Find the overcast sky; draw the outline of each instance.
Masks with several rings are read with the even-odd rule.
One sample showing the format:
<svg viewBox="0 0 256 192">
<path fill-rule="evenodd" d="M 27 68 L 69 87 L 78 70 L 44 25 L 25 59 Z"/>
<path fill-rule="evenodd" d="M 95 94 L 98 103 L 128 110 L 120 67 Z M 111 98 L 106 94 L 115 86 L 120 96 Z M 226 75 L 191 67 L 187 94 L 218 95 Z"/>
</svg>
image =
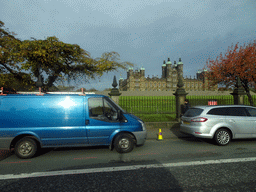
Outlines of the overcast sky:
<svg viewBox="0 0 256 192">
<path fill-rule="evenodd" d="M 169 57 L 172 63 L 176 60 L 177 63 L 180 56 L 184 65 L 184 77 L 194 77 L 198 69 L 202 69 L 206 64 L 207 57 L 214 58 L 222 52 L 226 51 L 228 47 L 239 42 L 239 45 L 250 42 L 256 39 L 256 0 L 1 0 L 0 5 L 0 20 L 4 22 L 6 27 L 17 34 L 17 38 L 24 40 L 33 37 L 37 39 L 44 39 L 49 36 L 55 36 L 65 43 L 77 44 L 82 48 L 89 52 L 93 58 L 99 57 L 103 52 L 114 51 L 118 52 L 122 61 L 128 61 L 135 64 L 134 69 L 144 67 L 146 76 L 158 75 L 161 78 L 161 67 L 164 61 Z M 100 80 L 91 80 L 90 83 L 78 85 L 78 87 L 90 88 L 94 87 L 99 90 L 111 87 L 114 73 L 119 81 L 119 77 L 126 78 L 126 71 L 120 69 L 118 72 L 105 74 Z"/>
</svg>

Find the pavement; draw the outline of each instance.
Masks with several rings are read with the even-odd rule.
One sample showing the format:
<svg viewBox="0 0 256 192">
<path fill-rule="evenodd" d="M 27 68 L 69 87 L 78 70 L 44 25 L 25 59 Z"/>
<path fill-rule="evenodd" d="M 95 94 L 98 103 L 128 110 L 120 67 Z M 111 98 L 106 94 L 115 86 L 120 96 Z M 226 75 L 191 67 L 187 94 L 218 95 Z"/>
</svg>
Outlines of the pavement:
<svg viewBox="0 0 256 192">
<path fill-rule="evenodd" d="M 148 140 L 153 139 L 158 139 L 158 136 L 160 133 L 161 130 L 163 140 L 164 139 L 179 138 L 185 137 L 189 137 L 189 136 L 180 132 L 180 124 L 177 122 L 148 122 L 150 123 L 146 123 L 147 134 L 147 138 Z"/>
<path fill-rule="evenodd" d="M 163 141 L 164 139 L 179 138 L 189 137 L 189 136 L 180 132 L 180 124 L 177 122 L 148 122 L 147 124 L 146 122 L 147 136 L 147 140 L 151 140 L 153 139 L 157 140 L 159 138 L 160 130 L 161 132 Z M 8 157 L 15 152 L 13 151 L 15 150 L 0 150 L 0 161 Z"/>
</svg>

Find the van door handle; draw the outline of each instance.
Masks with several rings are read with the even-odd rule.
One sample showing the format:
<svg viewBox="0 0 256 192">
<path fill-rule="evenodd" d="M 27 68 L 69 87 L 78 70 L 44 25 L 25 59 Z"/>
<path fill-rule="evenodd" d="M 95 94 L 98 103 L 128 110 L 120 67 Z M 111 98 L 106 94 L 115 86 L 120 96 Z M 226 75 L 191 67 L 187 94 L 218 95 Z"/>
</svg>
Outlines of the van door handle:
<svg viewBox="0 0 256 192">
<path fill-rule="evenodd" d="M 235 120 L 231 119 L 229 119 L 229 122 L 235 123 Z"/>
<path fill-rule="evenodd" d="M 85 120 L 85 124 L 88 125 L 89 125 L 89 120 Z"/>
</svg>

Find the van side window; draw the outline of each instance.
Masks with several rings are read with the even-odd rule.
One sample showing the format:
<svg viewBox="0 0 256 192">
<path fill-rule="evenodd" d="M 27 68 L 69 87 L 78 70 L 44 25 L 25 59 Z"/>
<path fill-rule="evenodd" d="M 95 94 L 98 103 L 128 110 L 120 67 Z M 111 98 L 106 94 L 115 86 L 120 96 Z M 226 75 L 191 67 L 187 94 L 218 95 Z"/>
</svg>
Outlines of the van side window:
<svg viewBox="0 0 256 192">
<path fill-rule="evenodd" d="M 95 119 L 105 121 L 117 121 L 117 110 L 104 98 L 90 98 L 88 99 L 89 111 L 89 117 Z"/>
</svg>

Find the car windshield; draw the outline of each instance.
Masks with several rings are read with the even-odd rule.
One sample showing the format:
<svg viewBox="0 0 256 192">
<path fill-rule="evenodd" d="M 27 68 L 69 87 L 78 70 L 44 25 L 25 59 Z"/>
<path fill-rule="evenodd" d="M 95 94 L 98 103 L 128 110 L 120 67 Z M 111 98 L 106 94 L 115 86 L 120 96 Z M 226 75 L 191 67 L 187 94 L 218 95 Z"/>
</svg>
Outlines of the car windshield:
<svg viewBox="0 0 256 192">
<path fill-rule="evenodd" d="M 189 108 L 187 112 L 186 110 L 186 113 L 183 115 L 186 117 L 192 117 L 199 116 L 203 111 L 203 109 L 199 108 L 190 108 L 190 110 Z"/>
</svg>

